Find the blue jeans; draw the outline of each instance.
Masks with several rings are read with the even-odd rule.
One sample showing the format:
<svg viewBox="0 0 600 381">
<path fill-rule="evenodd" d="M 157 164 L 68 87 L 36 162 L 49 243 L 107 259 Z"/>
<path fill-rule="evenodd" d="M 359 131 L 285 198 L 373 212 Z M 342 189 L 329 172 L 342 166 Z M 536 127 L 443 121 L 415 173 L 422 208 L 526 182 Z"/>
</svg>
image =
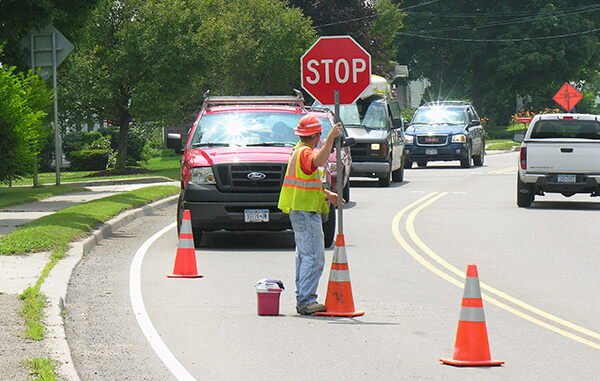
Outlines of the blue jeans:
<svg viewBox="0 0 600 381">
<path fill-rule="evenodd" d="M 324 238 L 321 215 L 317 213 L 294 210 L 290 210 L 289 216 L 293 229 L 296 248 L 295 253 L 296 275 L 296 293 L 297 307 L 301 308 L 317 300 L 317 292 L 319 281 L 323 271 L 325 259 L 324 248 Z"/>
</svg>

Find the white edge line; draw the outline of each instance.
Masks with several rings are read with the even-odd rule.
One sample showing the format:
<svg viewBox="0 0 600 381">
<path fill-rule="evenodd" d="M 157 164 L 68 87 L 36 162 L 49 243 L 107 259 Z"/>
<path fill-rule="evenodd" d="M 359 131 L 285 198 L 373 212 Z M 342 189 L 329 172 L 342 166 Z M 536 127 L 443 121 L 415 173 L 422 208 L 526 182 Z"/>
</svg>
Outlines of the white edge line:
<svg viewBox="0 0 600 381">
<path fill-rule="evenodd" d="M 174 222 L 153 235 L 139 248 L 134 257 L 130 269 L 130 295 L 132 307 L 138 323 L 146 338 L 158 356 L 171 372 L 178 380 L 196 380 L 183 366 L 175 357 L 163 341 L 150 320 L 143 301 L 141 286 L 141 268 L 144 257 L 148 249 L 154 242 L 168 231 L 175 227 L 176 223 Z"/>
</svg>

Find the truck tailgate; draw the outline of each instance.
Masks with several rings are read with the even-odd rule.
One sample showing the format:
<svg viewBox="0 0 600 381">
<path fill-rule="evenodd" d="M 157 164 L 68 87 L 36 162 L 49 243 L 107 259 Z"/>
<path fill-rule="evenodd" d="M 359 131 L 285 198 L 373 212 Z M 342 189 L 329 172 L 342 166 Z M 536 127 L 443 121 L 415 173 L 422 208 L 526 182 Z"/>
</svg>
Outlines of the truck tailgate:
<svg viewBox="0 0 600 381">
<path fill-rule="evenodd" d="M 527 172 L 544 174 L 548 173 L 561 174 L 600 174 L 600 141 L 597 142 L 583 141 L 579 139 L 573 139 L 573 141 L 530 141 L 526 143 L 527 151 Z"/>
</svg>

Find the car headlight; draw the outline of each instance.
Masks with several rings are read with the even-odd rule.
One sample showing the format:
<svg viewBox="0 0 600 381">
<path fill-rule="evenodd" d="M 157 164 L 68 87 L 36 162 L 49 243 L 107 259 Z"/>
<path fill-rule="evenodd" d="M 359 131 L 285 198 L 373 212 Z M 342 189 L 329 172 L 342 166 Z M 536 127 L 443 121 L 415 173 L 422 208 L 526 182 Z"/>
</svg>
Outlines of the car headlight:
<svg viewBox="0 0 600 381">
<path fill-rule="evenodd" d="M 452 136 L 452 143 L 465 143 L 467 142 L 467 138 L 466 135 L 462 134 L 457 134 Z"/>
<path fill-rule="evenodd" d="M 414 140 L 414 136 L 412 135 L 405 135 L 405 143 L 408 144 L 413 144 Z"/>
<path fill-rule="evenodd" d="M 372 151 L 379 151 L 381 149 L 381 145 L 378 143 L 372 143 L 370 147 Z"/>
<path fill-rule="evenodd" d="M 194 167 L 191 171 L 190 181 L 198 185 L 212 184 L 216 184 L 215 177 L 211 168 L 209 167 Z"/>
</svg>

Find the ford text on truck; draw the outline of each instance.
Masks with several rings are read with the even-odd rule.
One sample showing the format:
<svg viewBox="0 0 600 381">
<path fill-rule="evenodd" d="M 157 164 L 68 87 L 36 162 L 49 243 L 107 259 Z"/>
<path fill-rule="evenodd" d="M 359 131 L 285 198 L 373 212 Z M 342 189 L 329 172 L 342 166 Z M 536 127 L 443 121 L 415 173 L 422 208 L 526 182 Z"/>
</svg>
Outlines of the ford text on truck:
<svg viewBox="0 0 600 381">
<path fill-rule="evenodd" d="M 223 230 L 234 231 L 282 231 L 292 228 L 288 216 L 277 208 L 279 195 L 291 152 L 299 139 L 294 133 L 300 119 L 309 112 L 304 106 L 302 95 L 292 96 L 212 96 L 205 98 L 201 111 L 190 131 L 188 139 L 183 150 L 181 134 L 168 134 L 167 146 L 183 154 L 181 172 L 181 190 L 178 203 L 177 222 L 180 227 L 184 209 L 190 211 L 193 234 L 196 247 L 200 244 L 203 232 Z M 335 209 L 330 205 L 330 214 L 324 218 L 325 245 L 331 246 L 335 233 Z M 321 169 L 323 181 L 328 188 L 327 180 L 330 176 L 327 165 Z M 327 136 L 331 128 L 331 123 L 322 122 L 323 136 Z"/>
<path fill-rule="evenodd" d="M 569 197 L 577 193 L 587 193 L 591 196 L 600 196 L 600 117 L 596 115 L 580 114 L 540 114 L 533 118 L 525 134 L 516 134 L 514 140 L 522 143 L 520 150 L 517 184 L 517 206 L 522 207 L 529 207 L 534 200 L 536 196 L 542 196 L 546 193 L 559 193 L 564 196 Z"/>
</svg>

